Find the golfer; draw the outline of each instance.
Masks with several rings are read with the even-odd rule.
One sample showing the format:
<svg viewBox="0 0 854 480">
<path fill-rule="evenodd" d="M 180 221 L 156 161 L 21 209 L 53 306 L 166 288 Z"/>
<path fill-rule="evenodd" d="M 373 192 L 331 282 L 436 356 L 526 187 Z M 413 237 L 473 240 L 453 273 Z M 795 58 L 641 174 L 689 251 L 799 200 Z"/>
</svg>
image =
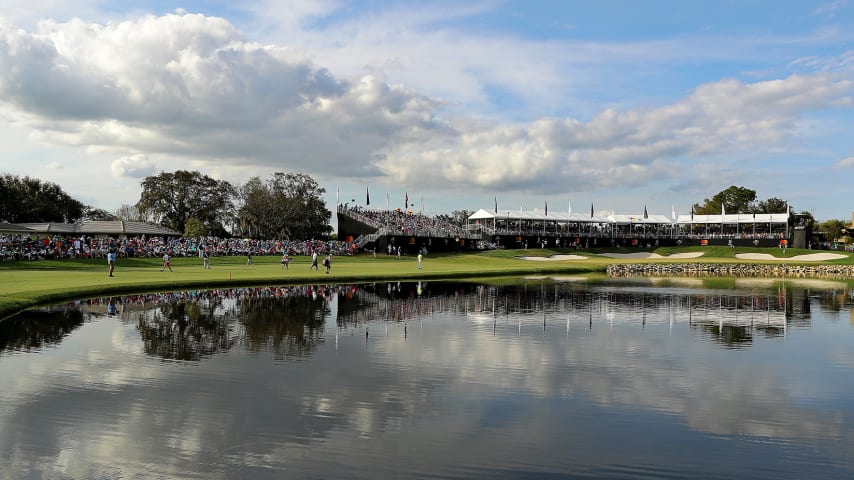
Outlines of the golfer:
<svg viewBox="0 0 854 480">
<path fill-rule="evenodd" d="M 174 272 L 173 271 L 170 265 L 170 257 L 168 253 L 165 253 L 163 257 L 163 267 L 161 268 L 161 272 L 168 268 L 170 272 Z"/>
</svg>

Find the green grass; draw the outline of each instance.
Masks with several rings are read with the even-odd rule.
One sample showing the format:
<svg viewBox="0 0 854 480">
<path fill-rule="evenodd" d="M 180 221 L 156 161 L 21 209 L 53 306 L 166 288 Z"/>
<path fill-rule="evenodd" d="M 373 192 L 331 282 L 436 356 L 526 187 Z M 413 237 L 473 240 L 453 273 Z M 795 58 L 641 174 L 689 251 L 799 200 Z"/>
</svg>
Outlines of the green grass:
<svg viewBox="0 0 854 480">
<path fill-rule="evenodd" d="M 172 258 L 173 272 L 161 272 L 162 260 L 154 258 L 118 259 L 114 278 L 108 277 L 106 261 L 88 259 L 0 263 L 0 319 L 27 308 L 81 297 L 193 288 L 229 287 L 266 284 L 337 283 L 396 280 L 443 279 L 552 274 L 602 274 L 609 264 L 651 262 L 643 259 L 612 259 L 597 254 L 606 250 L 582 252 L 566 249 L 529 249 L 524 250 L 503 250 L 465 254 L 432 254 L 424 256 L 424 270 L 417 270 L 415 257 L 404 257 L 399 260 L 394 256 L 363 254 L 352 257 L 335 257 L 331 275 L 325 274 L 322 265 L 319 272 L 309 271 L 310 259 L 306 257 L 295 257 L 288 270 L 282 270 L 277 256 L 254 257 L 254 265 L 246 265 L 243 256 L 211 258 L 211 270 L 203 270 L 201 259 L 194 257 Z M 657 262 L 725 262 L 764 263 L 760 261 L 740 261 L 733 256 L 737 253 L 762 252 L 782 257 L 784 252 L 779 249 L 754 249 L 719 247 L 679 247 L 647 250 L 637 248 L 611 249 L 607 250 L 623 253 L 650 251 L 664 255 L 682 252 L 704 251 L 705 255 L 696 259 L 653 260 Z M 577 254 L 587 256 L 586 260 L 575 260 L 540 262 L 521 260 L 517 256 L 549 256 L 556 254 Z M 820 263 L 854 264 L 854 255 L 844 259 Z M 816 251 L 788 249 L 786 257 Z"/>
</svg>

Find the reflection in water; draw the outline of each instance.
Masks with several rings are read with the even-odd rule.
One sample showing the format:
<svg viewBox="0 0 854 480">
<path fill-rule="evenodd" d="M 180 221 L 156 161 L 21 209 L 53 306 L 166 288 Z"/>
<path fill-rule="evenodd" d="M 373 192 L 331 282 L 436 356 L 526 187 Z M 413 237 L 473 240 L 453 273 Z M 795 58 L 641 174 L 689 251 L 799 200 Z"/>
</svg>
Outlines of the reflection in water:
<svg viewBox="0 0 854 480">
<path fill-rule="evenodd" d="M 30 312 L 23 316 L 17 316 L 0 322 L 0 353 L 9 350 L 23 350 L 27 351 L 57 344 L 71 332 L 83 325 L 84 317 L 79 309 L 62 307 L 53 309 L 41 309 Z"/>
<path fill-rule="evenodd" d="M 309 355 L 323 339 L 322 327 L 330 311 L 329 302 L 339 287 L 316 286 L 295 286 L 230 289 L 159 294 L 123 298 L 121 302 L 131 308 L 123 309 L 122 318 L 127 321 L 135 321 L 143 341 L 145 352 L 165 359 L 184 360 L 196 360 L 229 350 L 239 344 L 249 351 L 272 351 L 278 359 Z M 104 300 L 92 299 L 89 304 L 99 304 Z"/>
<path fill-rule="evenodd" d="M 133 312 L 126 317 L 137 317 L 137 325 L 142 339 L 145 353 L 156 355 L 165 359 L 186 360 L 195 360 L 228 350 L 235 344 L 232 327 L 235 313 L 215 315 L 214 311 L 217 306 L 217 301 L 191 301 L 182 300 L 172 303 L 164 303 L 151 311 Z"/>
<path fill-rule="evenodd" d="M 0 351 L 36 347 L 57 342 L 84 323 L 81 311 L 120 316 L 123 321 L 135 322 L 142 338 L 145 352 L 165 359 L 196 360 L 242 345 L 251 351 L 272 350 L 281 358 L 309 355 L 323 339 L 322 329 L 333 299 L 337 299 L 337 326 L 344 328 L 377 321 L 404 322 L 440 313 L 491 315 L 493 319 L 516 314 L 542 314 L 545 323 L 554 318 L 585 318 L 592 330 L 595 321 L 641 322 L 644 326 L 648 316 L 665 315 L 673 322 L 686 322 L 703 337 L 730 347 L 748 346 L 757 333 L 769 338 L 784 336 L 788 327 L 809 328 L 813 298 L 824 311 L 839 313 L 854 304 L 852 292 L 845 288 L 829 290 L 791 287 L 782 282 L 757 289 L 670 289 L 665 293 L 640 281 L 624 281 L 595 289 L 578 282 L 556 283 L 547 282 L 500 286 L 438 282 L 397 282 L 356 285 L 324 285 L 227 289 L 158 293 L 117 297 L 94 298 L 57 308 L 32 310 L 0 324 Z"/>
<path fill-rule="evenodd" d="M 741 286 L 716 284 L 666 284 L 624 280 L 595 283 L 532 280 L 511 284 L 403 283 L 227 289 L 91 299 L 60 308 L 53 334 L 33 311 L 0 329 L 0 478 L 516 478 L 545 477 L 626 478 L 852 478 L 854 438 L 854 344 L 848 318 L 854 306 L 851 290 L 776 283 Z"/>
</svg>

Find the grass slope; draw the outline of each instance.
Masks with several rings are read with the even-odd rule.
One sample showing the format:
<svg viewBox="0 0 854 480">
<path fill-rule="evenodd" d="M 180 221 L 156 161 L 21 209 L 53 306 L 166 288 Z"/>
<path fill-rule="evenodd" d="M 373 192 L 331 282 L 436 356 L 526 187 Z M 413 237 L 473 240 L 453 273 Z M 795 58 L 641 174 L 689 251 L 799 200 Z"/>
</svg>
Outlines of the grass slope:
<svg viewBox="0 0 854 480">
<path fill-rule="evenodd" d="M 425 257 L 423 270 L 418 270 L 415 258 L 364 254 L 351 257 L 335 257 L 331 275 L 326 275 L 321 265 L 320 271 L 309 271 L 310 261 L 309 257 L 295 257 L 288 270 L 282 270 L 277 256 L 255 257 L 253 265 L 246 265 L 244 257 L 215 257 L 211 259 L 212 268 L 205 271 L 199 258 L 174 258 L 172 262 L 174 272 L 161 272 L 161 260 L 153 258 L 118 259 L 115 277 L 108 277 L 106 261 L 86 259 L 0 263 L 0 319 L 34 306 L 89 296 L 194 288 L 230 287 L 265 284 L 330 283 L 397 280 L 441 279 L 536 274 L 570 274 L 604 272 L 608 264 L 617 263 L 668 262 L 723 262 L 764 263 L 760 261 L 745 261 L 735 258 L 736 253 L 760 252 L 782 257 L 784 253 L 781 249 L 755 249 L 719 247 L 703 247 L 704 256 L 694 259 L 653 260 L 635 259 L 612 259 L 596 254 L 616 251 L 612 249 L 585 252 L 563 249 L 502 250 L 467 254 L 431 254 Z M 522 260 L 517 256 L 545 256 L 576 253 L 589 257 L 585 260 L 537 262 Z M 676 248 L 640 249 L 617 249 L 622 253 L 647 251 L 665 255 L 699 250 L 695 247 Z M 854 256 L 843 259 L 820 263 L 853 264 Z M 816 252 L 788 249 L 785 257 Z"/>
</svg>

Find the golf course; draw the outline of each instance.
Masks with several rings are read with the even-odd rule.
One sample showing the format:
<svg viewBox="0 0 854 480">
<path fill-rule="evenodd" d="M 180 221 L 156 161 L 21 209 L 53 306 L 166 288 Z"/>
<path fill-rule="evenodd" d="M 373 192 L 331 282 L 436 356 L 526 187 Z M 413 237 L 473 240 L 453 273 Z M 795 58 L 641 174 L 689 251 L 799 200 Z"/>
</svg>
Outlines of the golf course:
<svg viewBox="0 0 854 480">
<path fill-rule="evenodd" d="M 504 250 L 451 254 L 431 254 L 424 257 L 423 269 L 418 269 L 415 257 L 362 254 L 334 258 L 331 272 L 327 275 L 322 266 L 319 270 L 310 270 L 310 257 L 296 256 L 285 271 L 280 264 L 278 256 L 255 256 L 250 266 L 242 256 L 212 257 L 210 270 L 204 270 L 202 260 L 196 257 L 176 257 L 172 259 L 173 272 L 161 271 L 162 261 L 158 258 L 118 258 L 115 277 L 109 277 L 105 259 L 77 259 L 7 262 L 0 264 L 0 319 L 32 307 L 91 296 L 112 295 L 191 288 L 196 289 L 260 285 L 454 279 L 461 278 L 555 274 L 604 275 L 608 266 L 614 264 L 657 263 L 716 263 L 811 265 L 854 265 L 854 255 L 837 251 L 830 252 L 813 250 L 711 247 L 674 247 L 670 248 L 599 250 L 541 249 Z"/>
</svg>

